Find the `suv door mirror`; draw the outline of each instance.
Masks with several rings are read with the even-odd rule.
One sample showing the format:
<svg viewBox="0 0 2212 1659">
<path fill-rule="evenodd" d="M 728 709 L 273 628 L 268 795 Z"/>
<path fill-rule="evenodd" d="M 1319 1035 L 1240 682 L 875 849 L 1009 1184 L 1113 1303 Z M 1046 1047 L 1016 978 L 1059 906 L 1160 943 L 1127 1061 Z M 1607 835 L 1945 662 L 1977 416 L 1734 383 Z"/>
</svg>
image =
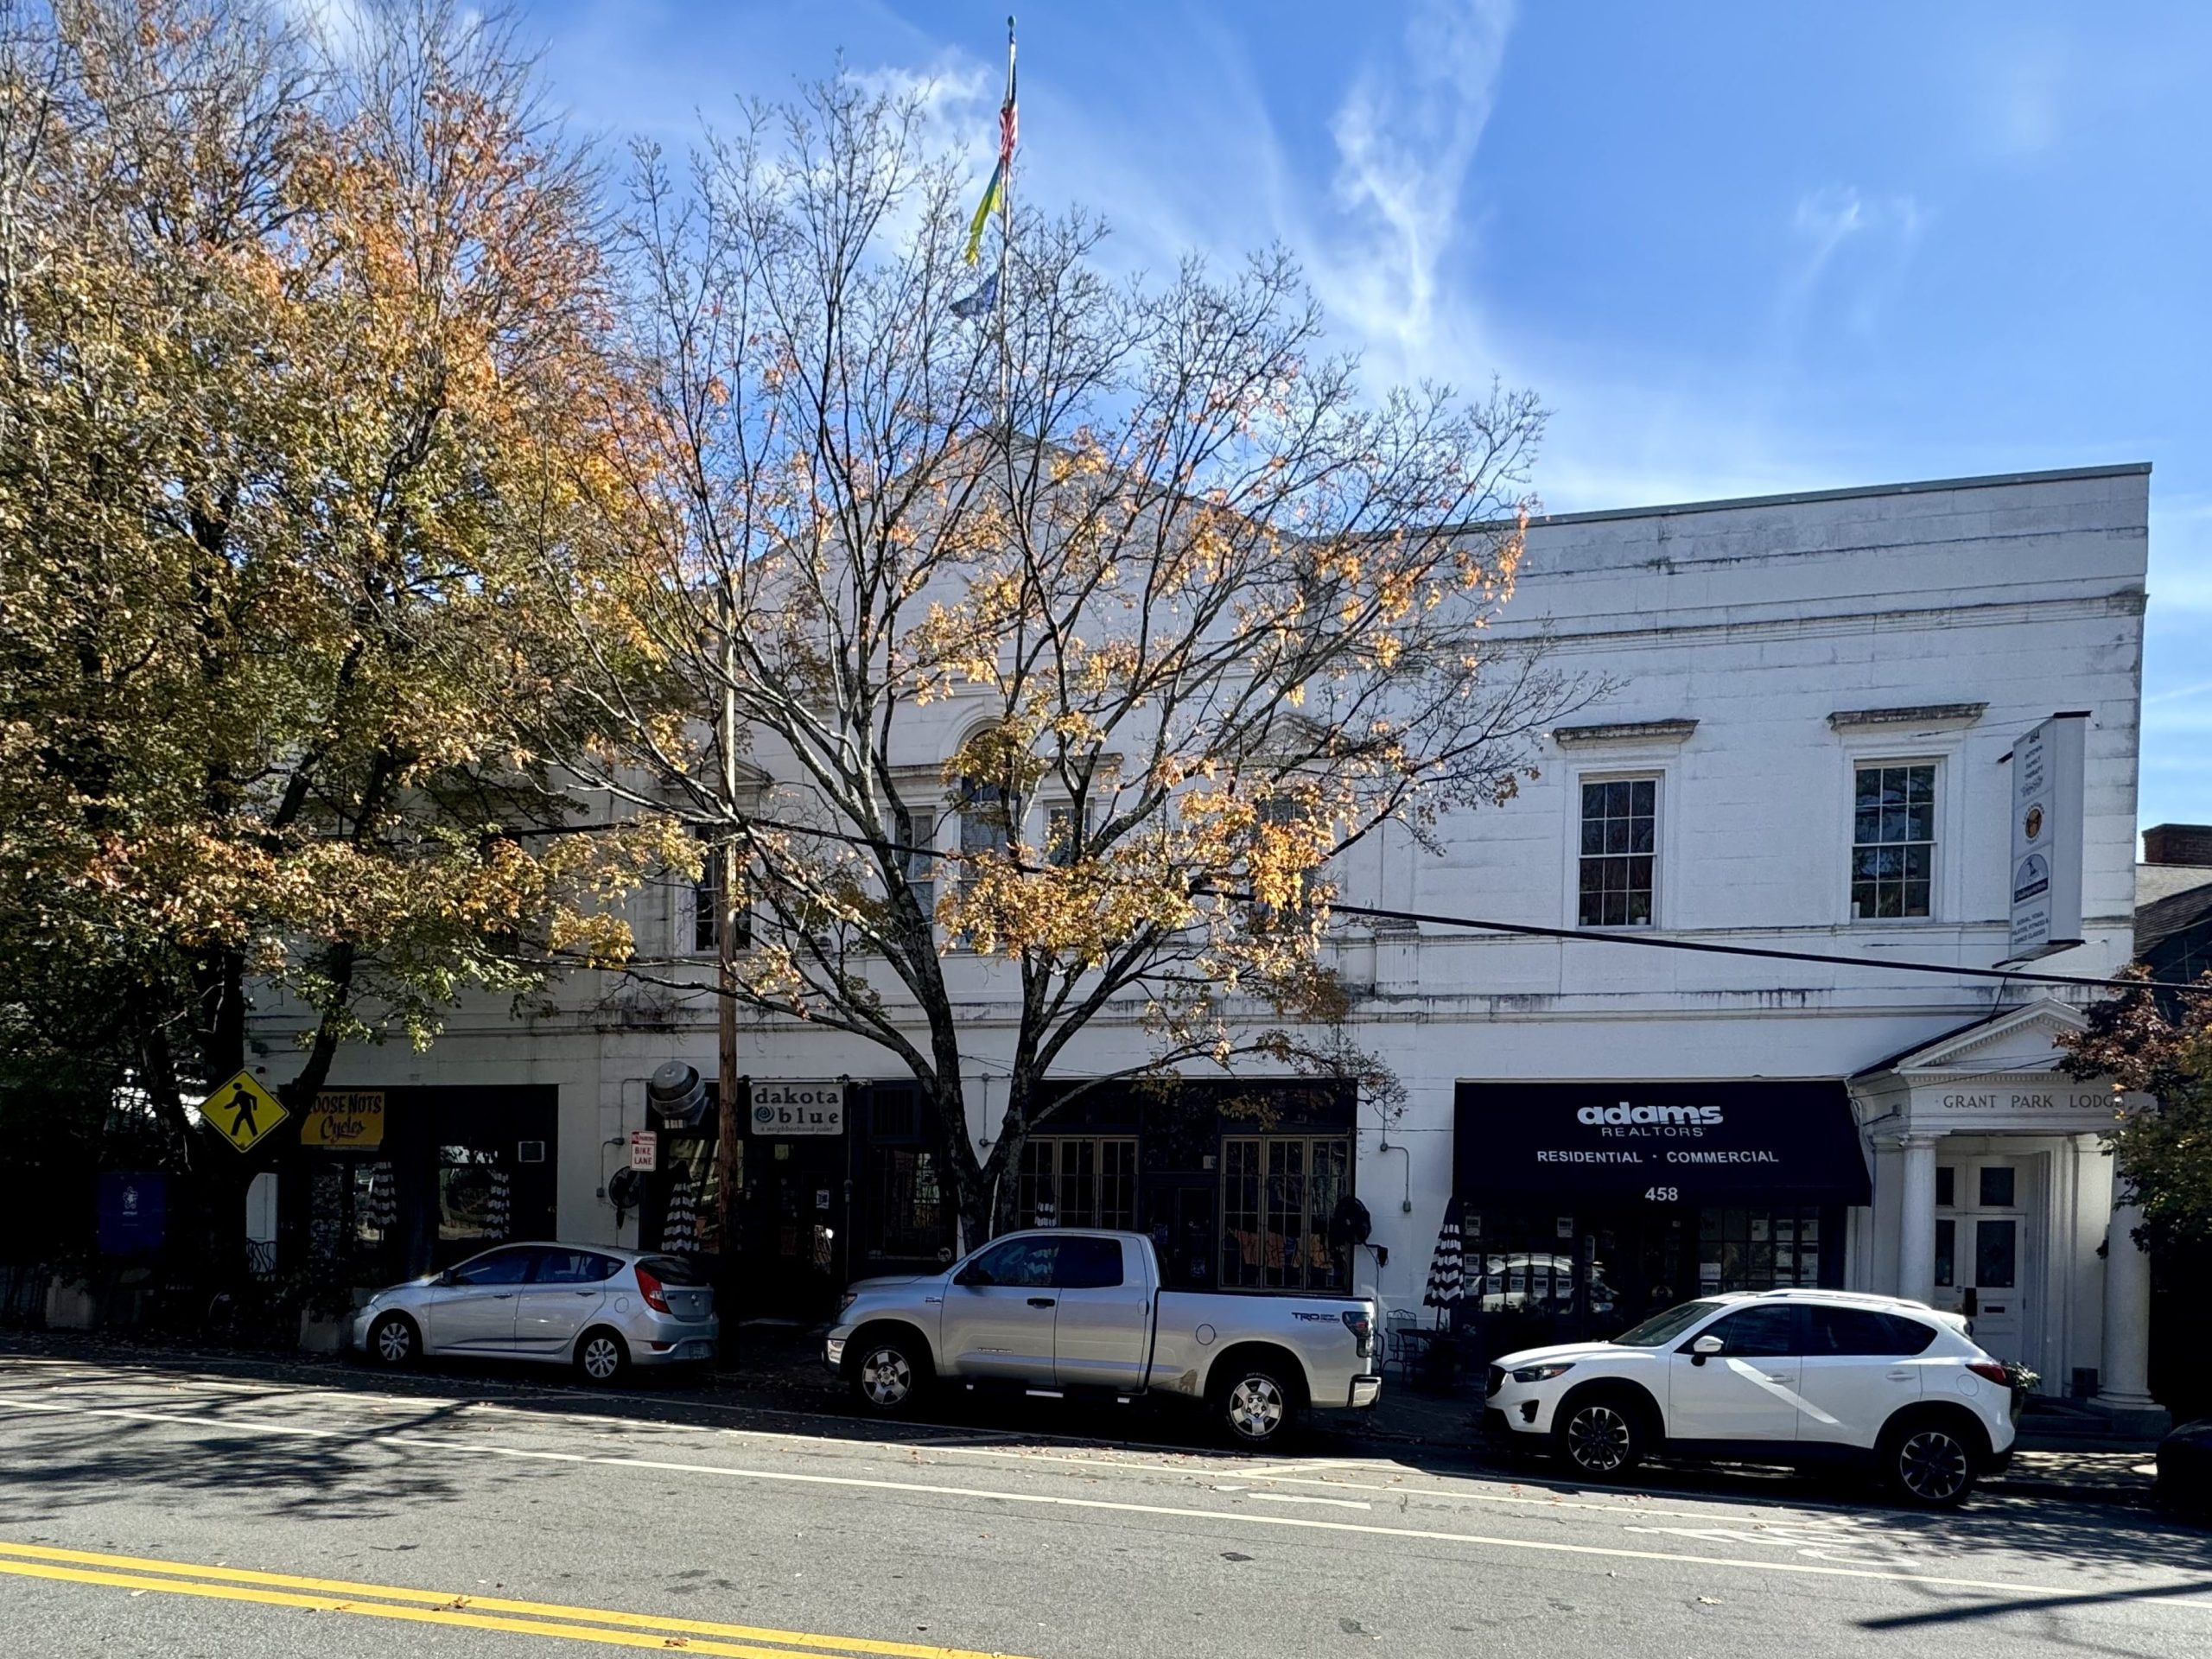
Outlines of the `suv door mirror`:
<svg viewBox="0 0 2212 1659">
<path fill-rule="evenodd" d="M 1707 1334 L 1695 1338 L 1690 1347 L 1694 1365 L 1702 1365 L 1707 1358 L 1722 1352 L 1725 1346 L 1723 1339 L 1717 1335 Z"/>
<path fill-rule="evenodd" d="M 953 1281 L 956 1285 L 969 1288 L 992 1283 L 990 1274 L 977 1263 L 971 1262 L 962 1268 L 954 1276 Z"/>
</svg>

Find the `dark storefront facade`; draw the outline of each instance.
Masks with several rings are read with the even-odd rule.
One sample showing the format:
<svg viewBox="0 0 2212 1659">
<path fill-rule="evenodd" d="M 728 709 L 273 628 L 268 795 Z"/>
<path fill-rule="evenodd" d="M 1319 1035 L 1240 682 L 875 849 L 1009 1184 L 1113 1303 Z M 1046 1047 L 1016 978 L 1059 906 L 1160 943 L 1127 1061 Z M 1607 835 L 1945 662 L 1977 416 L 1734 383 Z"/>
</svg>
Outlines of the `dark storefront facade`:
<svg viewBox="0 0 2212 1659">
<path fill-rule="evenodd" d="M 1351 1286 L 1351 1249 L 1331 1223 L 1353 1187 L 1353 1108 L 1351 1090 L 1295 1082 L 1187 1083 L 1169 1092 L 1122 1084 L 1085 1090 L 1048 1112 L 1008 1173 L 1012 1225 L 1094 1226 L 1147 1232 L 1155 1241 L 1167 1280 L 1180 1286 L 1340 1290 Z M 747 1079 L 748 1128 L 734 1157 L 735 1255 L 719 1265 L 732 1305 L 746 1317 L 820 1318 L 848 1282 L 869 1276 L 935 1271 L 953 1259 L 957 1243 L 957 1204 L 918 1088 L 908 1082 L 779 1083 Z M 658 1169 L 638 1185 L 642 1238 L 652 1248 L 717 1254 L 712 1232 L 718 1181 L 714 1115 L 696 1126 L 660 1134 Z"/>
<path fill-rule="evenodd" d="M 1871 1201 L 1870 1179 L 1842 1082 L 1666 1082 L 1619 1084 L 1460 1083 L 1456 1092 L 1454 1179 L 1461 1212 L 1464 1294 L 1458 1318 L 1480 1323 L 1491 1349 L 1611 1334 L 1669 1305 L 1719 1291 L 1843 1285 L 1846 1210 Z"/>
<path fill-rule="evenodd" d="M 310 1259 L 353 1284 L 380 1285 L 448 1266 L 503 1241 L 556 1236 L 558 1093 L 552 1086 L 409 1087 L 326 1090 L 300 1119 L 296 1139 L 281 1151 L 276 1166 L 283 1232 Z"/>
</svg>

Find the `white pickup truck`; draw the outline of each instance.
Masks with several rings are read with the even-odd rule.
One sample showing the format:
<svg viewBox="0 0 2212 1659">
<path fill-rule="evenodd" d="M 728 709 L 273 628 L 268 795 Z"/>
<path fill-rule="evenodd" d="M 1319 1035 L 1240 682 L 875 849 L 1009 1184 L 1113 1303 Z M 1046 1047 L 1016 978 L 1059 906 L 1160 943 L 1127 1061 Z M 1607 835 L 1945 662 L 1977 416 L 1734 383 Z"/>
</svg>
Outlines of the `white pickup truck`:
<svg viewBox="0 0 2212 1659">
<path fill-rule="evenodd" d="M 1298 1292 L 1165 1290 L 1151 1240 L 1137 1233 L 1049 1229 L 1001 1236 L 937 1275 L 865 1280 L 851 1287 L 825 1343 L 825 1362 L 848 1379 L 863 1407 L 883 1415 L 908 1412 L 932 1383 L 1004 1384 L 1051 1398 L 1089 1394 L 1117 1400 L 1159 1393 L 1201 1402 L 1236 1443 L 1255 1446 L 1279 1440 L 1304 1411 L 1371 1408 L 1381 1392 L 1375 1303 L 1364 1299 Z"/>
</svg>

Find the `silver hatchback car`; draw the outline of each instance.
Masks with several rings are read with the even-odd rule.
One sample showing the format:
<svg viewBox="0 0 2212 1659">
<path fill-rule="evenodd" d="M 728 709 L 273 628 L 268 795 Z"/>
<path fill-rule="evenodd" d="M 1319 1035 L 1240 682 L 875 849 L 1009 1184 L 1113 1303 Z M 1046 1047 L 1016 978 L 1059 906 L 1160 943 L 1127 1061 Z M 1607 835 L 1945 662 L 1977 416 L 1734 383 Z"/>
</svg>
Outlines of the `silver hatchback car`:
<svg viewBox="0 0 2212 1659">
<path fill-rule="evenodd" d="M 523 1243 L 499 1246 L 448 1268 L 378 1292 L 357 1315 L 353 1328 L 354 1348 L 372 1363 L 393 1369 L 427 1355 L 482 1355 L 533 1359 L 572 1365 L 587 1382 L 603 1385 L 617 1382 L 629 1367 L 709 1361 L 718 1351 L 719 1325 L 712 1289 L 697 1268 L 676 1256 L 596 1246 Z"/>
</svg>

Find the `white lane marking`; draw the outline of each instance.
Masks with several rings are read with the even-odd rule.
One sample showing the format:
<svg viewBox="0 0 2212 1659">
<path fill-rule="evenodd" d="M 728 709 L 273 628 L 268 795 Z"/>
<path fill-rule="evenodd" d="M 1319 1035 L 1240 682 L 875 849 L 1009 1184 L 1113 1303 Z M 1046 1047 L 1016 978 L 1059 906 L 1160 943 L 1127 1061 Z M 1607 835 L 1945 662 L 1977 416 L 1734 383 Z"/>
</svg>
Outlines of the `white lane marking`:
<svg viewBox="0 0 2212 1659">
<path fill-rule="evenodd" d="M 391 1410 L 422 1409 L 459 1403 L 464 1413 L 517 1418 L 535 1427 L 569 1423 L 601 1425 L 624 1430 L 665 1430 L 842 1449 L 881 1456 L 918 1446 L 938 1454 L 983 1458 L 1023 1465 L 1053 1465 L 1073 1468 L 1152 1471 L 1179 1480 L 1211 1481 L 1224 1471 L 1275 1484 L 1415 1498 L 1439 1504 L 1479 1503 L 1549 1510 L 1575 1510 L 1626 1518 L 1709 1521 L 1745 1513 L 1735 1502 L 1716 1510 L 1662 1508 L 1622 1500 L 1593 1501 L 1568 1498 L 1533 1480 L 1524 1491 L 1494 1491 L 1429 1485 L 1386 1484 L 1275 1473 L 1279 1468 L 1391 1469 L 1400 1466 L 1381 1459 L 1319 1459 L 1251 1469 L 1235 1456 L 1178 1447 L 1157 1447 L 1176 1455 L 1176 1462 L 1098 1454 L 1080 1456 L 1028 1449 L 1026 1441 L 1090 1443 L 1074 1436 L 1000 1435 L 1001 1445 L 969 1444 L 956 1433 L 924 1440 L 874 1440 L 778 1429 L 682 1424 L 580 1411 L 549 1414 L 497 1402 L 437 1395 L 387 1395 L 343 1390 L 293 1389 L 288 1399 Z M 1751 1495 L 1752 1515 L 1764 1510 L 1783 1519 L 1792 1516 L 1854 1517 L 1859 1510 L 1840 1503 L 1799 1497 L 1787 1502 Z M 760 1408 L 769 1414 L 819 1419 L 820 1414 Z M 531 1397 L 573 1401 L 574 1394 L 545 1393 Z M 1146 1442 L 1116 1442 L 1124 1450 L 1146 1450 Z M 0 1402 L 21 1398 L 17 1392 L 0 1388 Z M 1695 1493 L 1657 1494 L 1695 1502 Z M 717 1405 L 719 1410 L 752 1409 Z M 336 1437 L 346 1431 L 318 1431 Z"/>
<path fill-rule="evenodd" d="M 148 1421 L 175 1428 L 206 1428 L 226 1439 L 249 1438 L 264 1432 L 321 1440 L 344 1439 L 449 1453 L 457 1452 L 516 1459 L 688 1474 L 760 1483 L 890 1492 L 1018 1505 L 1154 1516 L 1183 1520 L 1319 1531 L 1592 1558 L 1932 1586 L 2018 1595 L 2060 1598 L 2081 1595 L 2081 1586 L 2054 1586 L 1847 1567 L 1713 1556 L 1265 1514 L 1237 1510 L 1211 1510 L 849 1476 L 767 1470 L 507 1446 L 467 1439 L 327 1430 L 287 1424 L 262 1425 L 125 1408 L 79 1407 L 19 1400 L 13 1402 L 19 1411 Z M 2198 1581 L 2135 1583 L 2147 1597 L 2212 1614 L 2212 1601 L 2196 1599 L 2207 1587 Z"/>
<path fill-rule="evenodd" d="M 1260 1491 L 1249 1494 L 1253 1498 L 1276 1503 L 1313 1505 L 1325 1505 L 1367 1511 L 1373 1510 L 1371 1503 L 1363 1500 L 1321 1497 L 1300 1494 L 1281 1493 Z"/>
</svg>

